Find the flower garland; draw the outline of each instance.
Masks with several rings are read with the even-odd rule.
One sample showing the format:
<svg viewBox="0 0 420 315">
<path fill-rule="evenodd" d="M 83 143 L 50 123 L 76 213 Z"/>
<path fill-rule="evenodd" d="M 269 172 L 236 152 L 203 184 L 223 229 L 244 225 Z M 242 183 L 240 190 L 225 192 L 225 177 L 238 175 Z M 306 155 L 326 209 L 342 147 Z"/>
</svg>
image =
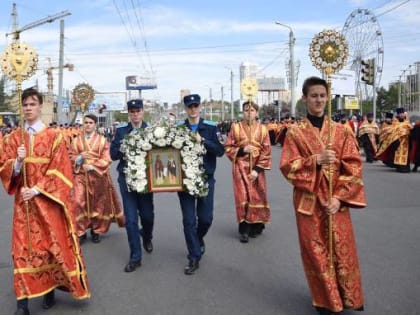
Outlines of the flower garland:
<svg viewBox="0 0 420 315">
<path fill-rule="evenodd" d="M 206 174 L 204 172 L 203 159 L 206 149 L 202 143 L 197 142 L 195 134 L 185 126 L 163 126 L 160 125 L 148 127 L 143 129 L 135 129 L 123 139 L 120 150 L 124 155 L 127 165 L 124 169 L 128 190 L 143 193 L 148 192 L 147 165 L 146 159 L 147 152 L 155 148 L 161 148 L 169 146 L 180 150 L 182 170 L 183 170 L 183 185 L 189 194 L 196 196 L 206 196 L 208 192 L 208 186 Z"/>
</svg>

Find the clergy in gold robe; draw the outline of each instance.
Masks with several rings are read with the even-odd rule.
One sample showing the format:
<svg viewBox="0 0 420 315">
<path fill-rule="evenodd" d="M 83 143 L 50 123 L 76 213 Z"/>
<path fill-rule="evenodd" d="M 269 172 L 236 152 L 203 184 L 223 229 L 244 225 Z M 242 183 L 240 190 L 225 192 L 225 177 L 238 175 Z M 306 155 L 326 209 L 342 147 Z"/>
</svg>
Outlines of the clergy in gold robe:
<svg viewBox="0 0 420 315">
<path fill-rule="evenodd" d="M 410 172 L 409 147 L 409 140 L 412 127 L 409 121 L 407 120 L 404 108 L 396 108 L 397 118 L 390 127 L 386 129 L 381 137 L 381 143 L 376 155 L 377 159 L 382 161 L 388 166 L 396 168 L 397 172 L 404 173 Z"/>
<path fill-rule="evenodd" d="M 377 124 L 373 119 L 373 113 L 368 113 L 365 120 L 362 123 L 359 128 L 359 136 L 360 142 L 364 149 L 366 158 L 366 162 L 371 163 L 374 161 L 376 153 L 378 149 L 377 146 L 377 142 L 379 135 L 379 128 Z"/>
<path fill-rule="evenodd" d="M 110 174 L 110 169 L 111 161 L 109 149 L 109 144 L 105 137 L 95 132 L 96 126 L 97 118 L 94 114 L 89 114 L 84 116 L 83 122 L 84 126 L 84 131 L 72 141 L 70 156 L 73 163 L 73 169 L 75 180 L 75 195 L 74 199 L 75 203 L 75 214 L 77 222 L 77 232 L 81 240 L 85 240 L 88 229 L 91 229 L 92 242 L 96 243 L 100 243 L 100 235 L 106 233 L 109 229 L 112 222 L 117 222 L 120 227 L 124 227 L 124 216 L 121 204 L 111 179 Z"/>
<path fill-rule="evenodd" d="M 361 276 L 349 207 L 360 208 L 367 206 L 362 178 L 362 164 L 354 134 L 350 132 L 341 124 L 334 122 L 324 115 L 325 106 L 328 99 L 328 87 L 326 81 L 317 77 L 310 77 L 304 81 L 302 99 L 307 105 L 307 118 L 289 128 L 282 151 L 280 166 L 281 172 L 294 187 L 293 196 L 302 261 L 312 297 L 312 304 L 320 314 L 336 314 L 345 308 L 363 310 L 363 298 Z M 333 224 L 332 228 L 333 268 L 330 268 L 329 233 L 329 216 L 332 216 Z M 331 177 L 332 189 L 331 199 L 329 197 L 329 177 Z M 328 146 L 328 131 L 331 127 L 331 146 Z M 327 176 L 330 168 L 332 176 Z"/>
<path fill-rule="evenodd" d="M 244 102 L 243 107 L 244 117 L 243 121 L 237 123 L 233 123 L 225 144 L 225 153 L 232 163 L 233 186 L 235 201 L 237 221 L 239 225 L 239 229 L 240 241 L 244 243 L 248 242 L 249 236 L 254 237 L 262 233 L 266 223 L 270 222 L 270 211 L 267 196 L 267 188 L 266 184 L 265 171 L 271 169 L 271 150 L 270 139 L 267 127 L 256 120 L 258 109 L 258 105 L 252 102 Z"/>
<path fill-rule="evenodd" d="M 75 299 L 87 299 L 90 295 L 85 267 L 78 240 L 72 209 L 71 190 L 73 186 L 73 180 L 71 164 L 62 134 L 57 130 L 48 128 L 41 122 L 42 95 L 34 89 L 26 89 L 22 95 L 23 112 L 25 120 L 22 145 L 22 132 L 20 128 L 14 131 L 3 139 L 3 153 L 0 158 L 0 176 L 7 192 L 11 195 L 15 195 L 12 236 L 12 252 L 14 272 L 14 288 L 18 303 L 18 314 L 29 314 L 28 307 L 28 299 L 44 295 L 43 308 L 50 308 L 55 304 L 54 293 L 55 288 L 70 292 Z"/>
</svg>

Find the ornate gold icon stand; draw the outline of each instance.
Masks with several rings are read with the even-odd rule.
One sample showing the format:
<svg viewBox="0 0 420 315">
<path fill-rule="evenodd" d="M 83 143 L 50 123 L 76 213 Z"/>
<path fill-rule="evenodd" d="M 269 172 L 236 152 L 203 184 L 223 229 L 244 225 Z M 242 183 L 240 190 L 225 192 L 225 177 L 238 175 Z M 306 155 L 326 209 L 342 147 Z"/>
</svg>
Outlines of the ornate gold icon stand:
<svg viewBox="0 0 420 315">
<path fill-rule="evenodd" d="M 22 82 L 32 76 L 36 70 L 38 61 L 38 57 L 36 51 L 30 46 L 21 42 L 14 42 L 8 46 L 1 56 L 1 67 L 4 74 L 12 80 L 16 82 L 17 87 L 19 110 L 19 124 L 21 131 L 21 145 L 25 145 L 24 140 L 24 120 L 22 104 Z M 27 236 L 28 234 L 28 253 L 30 257 L 32 255 L 31 234 L 30 229 L 29 214 L 30 210 L 28 201 L 25 201 Z M 23 161 L 22 170 L 23 182 L 23 186 L 27 188 L 27 181 L 25 160 Z"/>
<path fill-rule="evenodd" d="M 319 70 L 327 76 L 327 80 L 328 88 L 327 92 L 328 98 L 328 120 L 329 125 L 328 134 L 328 143 L 327 148 L 332 149 L 332 130 L 331 123 L 332 119 L 331 98 L 331 76 L 343 68 L 346 63 L 348 55 L 348 45 L 346 40 L 342 34 L 334 30 L 324 30 L 315 36 L 312 41 L 309 54 L 313 65 Z M 334 269 L 333 258 L 333 215 L 329 215 L 329 256 L 330 270 L 332 274 Z M 329 188 L 328 199 L 330 203 L 332 199 L 332 190 L 333 186 L 332 179 L 332 175 L 333 169 L 331 163 L 328 166 L 328 176 Z"/>
<path fill-rule="evenodd" d="M 81 83 L 77 85 L 76 85 L 72 92 L 73 102 L 80 107 L 80 111 L 81 110 L 83 115 L 84 115 L 86 108 L 86 106 L 92 102 L 94 98 L 94 91 L 92 87 L 89 84 L 85 83 Z"/>
<path fill-rule="evenodd" d="M 76 85 L 72 92 L 72 96 L 73 102 L 79 106 L 82 113 L 82 123 L 85 114 L 86 106 L 92 102 L 94 98 L 94 90 L 89 84 L 85 83 L 81 83 Z M 89 188 L 89 183 L 87 171 L 86 169 L 84 173 L 85 181 L 86 203 L 86 209 L 89 216 L 90 216 Z M 87 146 L 84 131 L 84 126 L 83 129 L 82 136 L 82 140 L 84 151 L 87 151 Z"/>
</svg>

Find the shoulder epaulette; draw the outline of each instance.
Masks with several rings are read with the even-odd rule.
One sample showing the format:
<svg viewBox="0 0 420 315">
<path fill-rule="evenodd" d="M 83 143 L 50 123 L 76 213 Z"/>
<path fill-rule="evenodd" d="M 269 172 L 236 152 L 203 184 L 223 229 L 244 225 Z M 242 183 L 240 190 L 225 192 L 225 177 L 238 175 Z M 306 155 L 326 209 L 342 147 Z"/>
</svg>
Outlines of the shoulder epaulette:
<svg viewBox="0 0 420 315">
<path fill-rule="evenodd" d="M 209 125 L 213 126 L 217 126 L 217 123 L 213 121 L 209 120 L 203 120 L 203 123 Z"/>
<path fill-rule="evenodd" d="M 182 122 L 178 122 L 177 125 L 178 126 L 184 126 L 185 125 L 185 121 L 180 121 Z"/>
<path fill-rule="evenodd" d="M 128 126 L 128 123 L 123 123 L 119 125 L 115 128 L 119 128 L 126 127 Z"/>
</svg>

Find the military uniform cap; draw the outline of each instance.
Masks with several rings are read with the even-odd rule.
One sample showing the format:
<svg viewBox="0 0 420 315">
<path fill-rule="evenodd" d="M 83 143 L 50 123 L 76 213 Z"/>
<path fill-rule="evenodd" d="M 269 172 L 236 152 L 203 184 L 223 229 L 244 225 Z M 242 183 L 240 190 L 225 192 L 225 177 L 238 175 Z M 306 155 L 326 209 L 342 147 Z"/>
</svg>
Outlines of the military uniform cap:
<svg viewBox="0 0 420 315">
<path fill-rule="evenodd" d="M 143 107 L 143 101 L 140 99 L 133 99 L 135 100 L 131 100 L 127 102 L 127 107 L 128 111 L 130 109 L 142 109 Z"/>
<path fill-rule="evenodd" d="M 396 108 L 396 112 L 397 114 L 401 114 L 405 112 L 405 109 L 402 107 L 398 107 L 400 108 Z"/>
<path fill-rule="evenodd" d="M 192 94 L 185 96 L 183 99 L 184 105 L 188 107 L 189 106 L 196 104 L 200 104 L 201 100 L 200 96 L 197 94 Z"/>
</svg>

